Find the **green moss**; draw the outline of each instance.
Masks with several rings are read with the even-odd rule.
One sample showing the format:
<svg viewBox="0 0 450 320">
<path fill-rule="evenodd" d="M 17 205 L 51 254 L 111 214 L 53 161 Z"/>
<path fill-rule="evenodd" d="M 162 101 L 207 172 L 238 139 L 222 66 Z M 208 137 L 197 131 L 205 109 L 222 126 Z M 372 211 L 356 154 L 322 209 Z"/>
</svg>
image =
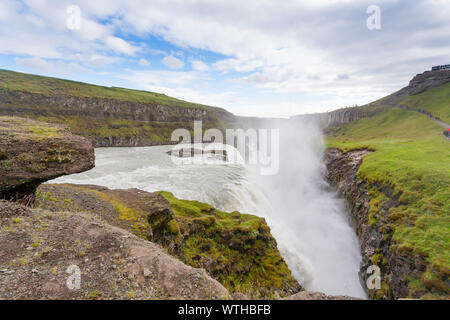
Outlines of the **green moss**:
<svg viewBox="0 0 450 320">
<path fill-rule="evenodd" d="M 54 197 L 48 192 L 43 192 L 41 193 L 38 189 L 35 194 L 38 199 L 46 200 L 54 202 L 57 202 L 58 200 L 58 199 Z"/>
<path fill-rule="evenodd" d="M 375 265 L 382 266 L 386 266 L 388 262 L 386 258 L 382 253 L 377 253 L 372 256 L 371 260 L 374 266 Z"/>
<path fill-rule="evenodd" d="M 58 135 L 58 131 L 56 128 L 40 126 L 29 126 L 27 129 L 32 133 L 38 136 L 53 137 L 57 136 Z"/>
<path fill-rule="evenodd" d="M 231 292 L 240 292 L 252 297 L 273 297 L 276 291 L 281 295 L 287 295 L 295 286 L 295 282 L 286 264 L 277 249 L 276 242 L 270 233 L 270 229 L 262 218 L 237 212 L 228 213 L 218 210 L 207 204 L 196 201 L 191 201 L 178 199 L 170 192 L 160 192 L 170 203 L 174 211 L 176 221 L 184 240 L 183 243 L 182 260 L 189 265 L 200 268 L 205 268 L 211 275 L 217 279 Z"/>
<path fill-rule="evenodd" d="M 96 290 L 85 294 L 86 298 L 91 299 L 99 299 L 101 297 L 101 293 L 98 291 Z"/>
</svg>

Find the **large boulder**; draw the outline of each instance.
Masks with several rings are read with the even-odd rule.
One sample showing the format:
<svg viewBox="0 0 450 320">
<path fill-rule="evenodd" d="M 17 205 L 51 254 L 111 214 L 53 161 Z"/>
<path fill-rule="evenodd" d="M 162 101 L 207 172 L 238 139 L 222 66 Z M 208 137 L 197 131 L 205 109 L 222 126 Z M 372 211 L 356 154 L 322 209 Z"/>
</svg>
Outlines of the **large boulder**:
<svg viewBox="0 0 450 320">
<path fill-rule="evenodd" d="M 86 171 L 94 167 L 95 156 L 92 144 L 85 138 L 71 134 L 66 127 L 58 125 L 45 123 L 28 119 L 15 117 L 0 117 L 0 198 L 10 200 L 22 199 L 33 196 L 38 185 L 44 182 L 64 175 Z"/>
</svg>

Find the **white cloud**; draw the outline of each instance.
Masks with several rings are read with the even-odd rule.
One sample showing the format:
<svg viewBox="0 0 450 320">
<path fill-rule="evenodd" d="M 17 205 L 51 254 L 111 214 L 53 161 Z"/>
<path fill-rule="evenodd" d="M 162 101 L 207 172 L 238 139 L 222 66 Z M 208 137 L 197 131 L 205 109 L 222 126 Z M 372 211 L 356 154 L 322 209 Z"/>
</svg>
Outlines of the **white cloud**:
<svg viewBox="0 0 450 320">
<path fill-rule="evenodd" d="M 228 71 L 233 70 L 237 72 L 245 73 L 250 72 L 260 67 L 264 67 L 264 62 L 261 60 L 257 59 L 249 60 L 229 59 L 225 59 L 217 62 L 213 65 L 214 69 L 221 71 Z"/>
<path fill-rule="evenodd" d="M 210 70 L 210 68 L 207 64 L 200 60 L 192 60 L 191 63 L 192 68 L 195 70 L 202 71 L 206 71 Z"/>
<path fill-rule="evenodd" d="M 30 58 L 15 58 L 15 63 L 21 66 L 26 68 L 30 68 L 39 72 L 50 74 L 65 75 L 72 75 L 76 73 L 86 73 L 91 71 L 83 67 L 78 64 L 73 62 L 67 63 L 63 61 L 49 61 L 42 59 L 38 57 L 32 57 Z"/>
<path fill-rule="evenodd" d="M 147 62 L 149 61 L 143 58 L 141 58 L 138 62 L 139 65 L 142 66 L 147 67 L 145 66 L 150 66 L 150 62 Z"/>
<path fill-rule="evenodd" d="M 130 44 L 129 43 L 122 39 L 114 36 L 107 36 L 104 42 L 107 46 L 115 52 L 120 54 L 133 55 L 140 49 Z"/>
<path fill-rule="evenodd" d="M 120 77 L 138 85 L 145 86 L 162 86 L 171 87 L 175 86 L 186 85 L 195 81 L 201 79 L 207 80 L 209 78 L 202 76 L 195 72 L 173 71 L 155 70 L 129 70 L 129 69 L 120 75 Z"/>
<path fill-rule="evenodd" d="M 161 61 L 164 65 L 171 69 L 179 69 L 184 67 L 184 62 L 177 58 L 173 56 L 165 56 Z"/>
</svg>

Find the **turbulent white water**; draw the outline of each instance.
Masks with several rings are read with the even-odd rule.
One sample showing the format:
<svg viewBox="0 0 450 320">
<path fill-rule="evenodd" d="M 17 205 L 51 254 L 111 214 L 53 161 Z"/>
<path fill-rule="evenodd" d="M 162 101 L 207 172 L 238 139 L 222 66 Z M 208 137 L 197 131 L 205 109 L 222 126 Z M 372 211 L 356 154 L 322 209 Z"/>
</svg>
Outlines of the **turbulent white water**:
<svg viewBox="0 0 450 320">
<path fill-rule="evenodd" d="M 117 189 L 136 188 L 148 191 L 164 190 L 173 192 L 179 198 L 197 200 L 208 203 L 222 210 L 250 213 L 265 217 L 278 243 L 279 249 L 296 278 L 306 289 L 338 295 L 347 295 L 364 298 L 365 294 L 359 283 L 358 276 L 360 257 L 358 240 L 347 219 L 343 202 L 328 187 L 322 177 L 324 168 L 321 157 L 323 151 L 320 131 L 313 125 L 306 125 L 289 128 L 284 125 L 280 135 L 280 169 L 277 175 L 263 176 L 259 174 L 258 168 L 234 164 L 218 165 L 194 165 L 180 166 L 174 165 L 166 151 L 171 150 L 170 146 L 130 148 L 104 148 L 96 149 L 96 167 L 90 171 L 53 180 L 52 183 L 95 184 Z"/>
</svg>

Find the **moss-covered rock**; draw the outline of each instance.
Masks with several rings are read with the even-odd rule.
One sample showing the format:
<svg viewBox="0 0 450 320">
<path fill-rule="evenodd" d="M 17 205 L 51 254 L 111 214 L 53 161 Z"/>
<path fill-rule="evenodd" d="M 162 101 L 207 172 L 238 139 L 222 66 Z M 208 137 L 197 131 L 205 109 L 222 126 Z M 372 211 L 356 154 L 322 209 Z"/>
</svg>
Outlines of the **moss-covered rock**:
<svg viewBox="0 0 450 320">
<path fill-rule="evenodd" d="M 239 292 L 253 298 L 273 298 L 286 296 L 299 292 L 302 288 L 292 275 L 287 265 L 277 249 L 277 245 L 264 219 L 253 215 L 220 211 L 207 204 L 196 201 L 181 200 L 168 192 L 149 193 L 137 189 L 113 190 L 103 187 L 87 185 L 42 185 L 38 190 L 38 206 L 49 210 L 87 211 L 100 215 L 110 223 L 126 229 L 141 237 L 160 244 L 171 254 L 191 266 L 204 269 L 232 293 Z"/>
<path fill-rule="evenodd" d="M 29 196 L 33 196 L 37 186 L 41 183 L 63 175 L 81 172 L 94 167 L 94 150 L 91 144 L 87 139 L 73 135 L 63 126 L 54 125 L 22 118 L 12 117 L 0 117 L 0 198 L 7 199 L 21 199 Z"/>
</svg>

